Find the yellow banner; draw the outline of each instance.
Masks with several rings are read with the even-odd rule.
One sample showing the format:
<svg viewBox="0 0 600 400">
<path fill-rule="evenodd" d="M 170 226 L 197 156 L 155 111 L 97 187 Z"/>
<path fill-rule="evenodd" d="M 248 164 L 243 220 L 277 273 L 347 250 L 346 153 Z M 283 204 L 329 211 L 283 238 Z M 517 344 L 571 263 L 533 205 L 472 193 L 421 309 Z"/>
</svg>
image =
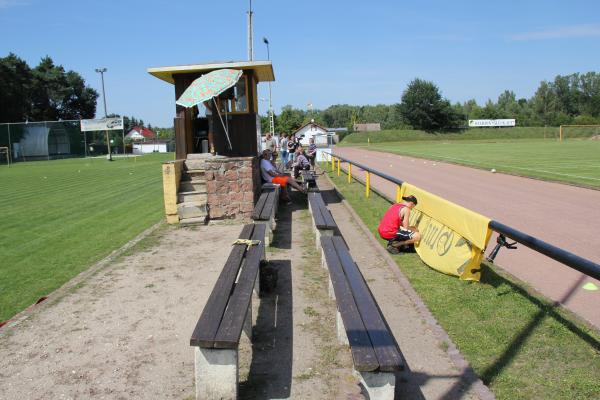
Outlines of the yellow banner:
<svg viewBox="0 0 600 400">
<path fill-rule="evenodd" d="M 485 248 L 490 238 L 489 219 L 479 214 L 441 198 L 410 184 L 404 183 L 401 188 L 401 196 L 413 195 L 417 197 L 418 204 L 411 214 L 410 225 L 416 226 L 421 234 L 421 241 L 414 247 L 421 259 L 429 266 L 441 272 L 459 277 L 464 280 L 471 280 L 480 281 L 480 265 Z"/>
</svg>

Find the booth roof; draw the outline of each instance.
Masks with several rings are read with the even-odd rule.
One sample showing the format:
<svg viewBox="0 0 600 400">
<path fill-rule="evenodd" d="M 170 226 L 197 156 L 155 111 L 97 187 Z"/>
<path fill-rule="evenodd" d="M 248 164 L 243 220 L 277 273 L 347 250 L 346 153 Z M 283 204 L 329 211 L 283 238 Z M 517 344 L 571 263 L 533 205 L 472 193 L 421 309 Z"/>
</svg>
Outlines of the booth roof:
<svg viewBox="0 0 600 400">
<path fill-rule="evenodd" d="M 147 72 L 156 77 L 164 81 L 174 84 L 174 79 L 172 75 L 194 73 L 202 73 L 209 72 L 213 70 L 228 68 L 230 69 L 253 70 L 257 77 L 259 82 L 267 82 L 275 80 L 271 61 L 239 61 L 237 62 L 231 61 L 229 62 L 216 62 L 204 64 L 184 65 L 178 66 L 162 67 L 148 68 Z"/>
</svg>

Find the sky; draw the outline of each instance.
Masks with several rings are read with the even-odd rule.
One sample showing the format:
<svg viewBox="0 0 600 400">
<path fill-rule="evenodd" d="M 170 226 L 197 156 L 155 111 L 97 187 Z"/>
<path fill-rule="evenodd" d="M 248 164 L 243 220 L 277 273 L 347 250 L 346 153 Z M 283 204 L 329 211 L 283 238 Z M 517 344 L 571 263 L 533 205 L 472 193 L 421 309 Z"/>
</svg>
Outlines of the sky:
<svg viewBox="0 0 600 400">
<path fill-rule="evenodd" d="M 309 103 L 319 110 L 334 104 L 397 104 L 407 84 L 416 77 L 433 81 L 450 101 L 459 103 L 474 98 L 480 105 L 507 89 L 515 91 L 517 98 L 532 96 L 541 81 L 577 72 L 600 71 L 600 0 L 525 0 L 515 1 L 381 0 L 362 1 L 346 0 L 253 0 L 254 60 L 267 60 L 267 50 L 261 38 L 268 37 L 276 81 L 272 85 L 272 100 L 276 114 L 285 104 L 306 110 Z M 105 82 L 108 112 L 132 116 L 158 127 L 171 127 L 175 113 L 174 87 L 148 74 L 146 68 L 221 61 L 247 61 L 247 20 L 248 0 L 213 1 L 199 0 L 0 0 L 0 58 L 13 52 L 34 67 L 46 54 L 66 69 L 80 73 L 88 85 L 103 93 L 97 67 L 106 67 Z M 267 111 L 268 85 L 259 84 L 259 104 L 262 115 Z M 97 116 L 103 116 L 102 98 L 98 98 Z"/>
</svg>

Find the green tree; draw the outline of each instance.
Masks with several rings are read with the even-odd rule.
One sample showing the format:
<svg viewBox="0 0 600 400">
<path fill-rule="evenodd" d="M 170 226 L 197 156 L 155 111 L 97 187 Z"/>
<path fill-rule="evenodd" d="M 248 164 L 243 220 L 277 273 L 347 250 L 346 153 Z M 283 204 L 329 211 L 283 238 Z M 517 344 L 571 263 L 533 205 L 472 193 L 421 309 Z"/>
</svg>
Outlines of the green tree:
<svg viewBox="0 0 600 400">
<path fill-rule="evenodd" d="M 403 94 L 399 109 L 403 119 L 416 129 L 421 129 L 429 132 L 445 130 L 451 128 L 456 128 L 460 123 L 461 117 L 455 113 L 449 101 L 442 97 L 438 88 L 434 83 L 416 78 L 410 82 Z"/>
<path fill-rule="evenodd" d="M 30 86 L 32 78 L 32 73 L 30 68 L 25 61 L 21 59 L 11 52 L 7 57 L 0 58 L 0 122 L 19 122 L 27 119 L 30 111 Z"/>
<path fill-rule="evenodd" d="M 305 114 L 304 111 L 293 108 L 291 105 L 287 105 L 282 108 L 282 110 L 280 114 L 276 121 L 275 130 L 281 133 L 291 133 L 301 127 L 303 123 Z"/>
</svg>

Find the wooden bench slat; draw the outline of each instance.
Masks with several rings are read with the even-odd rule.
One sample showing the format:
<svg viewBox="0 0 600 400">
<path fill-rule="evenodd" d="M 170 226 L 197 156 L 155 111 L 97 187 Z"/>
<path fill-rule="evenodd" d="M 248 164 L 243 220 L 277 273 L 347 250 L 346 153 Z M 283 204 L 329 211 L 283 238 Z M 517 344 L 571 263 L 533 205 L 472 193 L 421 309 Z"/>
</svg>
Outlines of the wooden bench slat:
<svg viewBox="0 0 600 400">
<path fill-rule="evenodd" d="M 277 200 L 276 192 L 272 190 L 268 192 L 267 193 L 267 197 L 259 218 L 261 220 L 270 220 L 271 216 L 272 216 L 275 205 L 275 203 Z"/>
<path fill-rule="evenodd" d="M 335 222 L 322 197 L 321 193 L 315 192 L 309 192 L 309 199 L 316 227 L 320 229 L 335 229 L 337 226 Z"/>
<path fill-rule="evenodd" d="M 265 191 L 263 192 L 262 192 L 253 210 L 252 217 L 253 220 L 259 220 L 263 209 L 266 203 L 268 196 L 269 192 Z"/>
<path fill-rule="evenodd" d="M 337 306 L 340 313 L 346 330 L 355 368 L 360 371 L 375 371 L 379 366 L 378 361 L 368 334 L 360 315 L 349 285 L 347 281 L 331 237 L 321 237 L 321 244 L 326 258 L 329 271 L 336 298 Z"/>
<path fill-rule="evenodd" d="M 246 245 L 235 245 L 232 250 L 225 265 L 218 278 L 192 334 L 190 341 L 190 345 L 208 348 L 214 347 L 214 339 L 219 327 L 241 264 L 246 250 Z M 249 224 L 244 226 L 239 236 L 242 239 L 250 239 L 254 225 Z"/>
<path fill-rule="evenodd" d="M 402 370 L 404 363 L 402 356 L 398 350 L 398 346 L 370 290 L 341 237 L 333 237 L 332 241 L 335 247 L 361 316 L 374 348 L 381 371 L 391 371 Z"/>
<path fill-rule="evenodd" d="M 246 318 L 259 268 L 260 263 L 263 258 L 264 252 L 265 224 L 256 224 L 252 236 L 252 240 L 260 240 L 261 244 L 250 247 L 246 254 L 245 260 L 237 283 L 231 296 L 215 338 L 215 348 L 237 348 Z"/>
<path fill-rule="evenodd" d="M 321 210 L 322 205 L 319 201 L 319 193 L 314 192 L 310 192 L 308 196 L 315 224 L 317 228 L 321 228 L 324 226 L 324 222 Z"/>
</svg>

